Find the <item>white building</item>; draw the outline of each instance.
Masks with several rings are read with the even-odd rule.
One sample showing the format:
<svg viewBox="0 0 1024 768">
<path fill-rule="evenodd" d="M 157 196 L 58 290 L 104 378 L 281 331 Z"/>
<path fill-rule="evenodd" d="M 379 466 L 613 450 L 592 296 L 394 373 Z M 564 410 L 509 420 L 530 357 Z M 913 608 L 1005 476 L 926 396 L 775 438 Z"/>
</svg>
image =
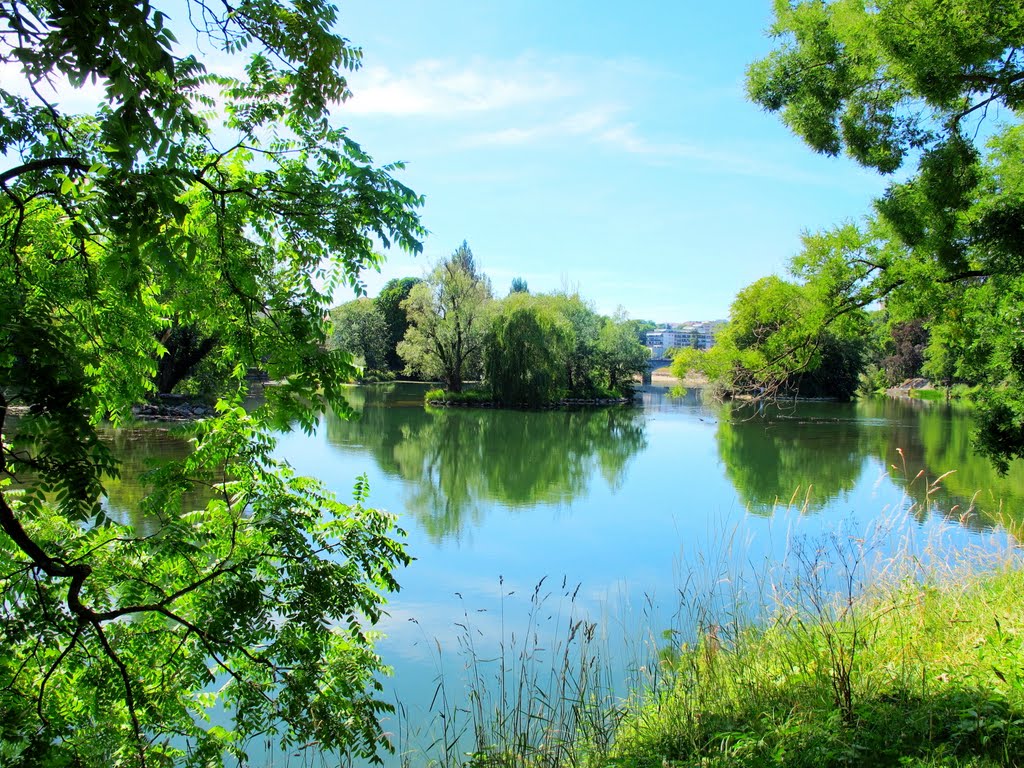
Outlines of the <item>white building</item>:
<svg viewBox="0 0 1024 768">
<path fill-rule="evenodd" d="M 689 348 L 705 350 L 713 346 L 716 334 L 725 321 L 695 321 L 680 323 L 669 323 L 646 334 L 646 344 L 651 350 L 651 359 L 666 359 L 669 355 L 669 351 L 674 349 Z"/>
</svg>

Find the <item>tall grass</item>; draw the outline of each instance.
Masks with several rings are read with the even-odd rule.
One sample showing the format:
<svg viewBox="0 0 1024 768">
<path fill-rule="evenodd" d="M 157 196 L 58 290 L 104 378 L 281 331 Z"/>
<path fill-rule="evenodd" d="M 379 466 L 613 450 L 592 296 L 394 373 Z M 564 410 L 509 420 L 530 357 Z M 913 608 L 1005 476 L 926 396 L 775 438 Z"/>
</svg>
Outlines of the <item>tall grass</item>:
<svg viewBox="0 0 1024 768">
<path fill-rule="evenodd" d="M 672 627 L 654 626 L 654 605 L 644 606 L 649 623 L 629 639 L 633 657 L 627 664 L 611 648 L 598 623 L 583 615 L 577 603 L 578 587 L 535 585 L 525 626 L 509 629 L 502 618 L 497 655 L 484 655 L 468 609 L 460 626 L 461 675 L 440 674 L 431 707 L 438 734 L 426 750 L 405 753 L 405 764 L 496 766 L 500 768 L 574 766 L 957 766 L 1024 765 L 1024 577 L 1015 545 L 956 549 L 941 538 L 915 542 L 915 527 L 894 516 L 865 531 L 839 529 L 817 540 L 793 537 L 781 563 L 746 564 L 735 537 L 719 537 L 719 549 L 705 552 L 681 578 Z M 928 504 L 941 478 L 900 511 L 911 521 L 915 503 Z"/>
</svg>

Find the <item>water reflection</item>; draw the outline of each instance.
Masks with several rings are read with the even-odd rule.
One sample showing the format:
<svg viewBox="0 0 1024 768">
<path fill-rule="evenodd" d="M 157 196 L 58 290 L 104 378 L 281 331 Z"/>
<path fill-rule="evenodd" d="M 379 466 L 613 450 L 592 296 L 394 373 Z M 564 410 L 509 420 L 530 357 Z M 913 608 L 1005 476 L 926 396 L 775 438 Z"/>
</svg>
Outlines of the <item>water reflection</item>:
<svg viewBox="0 0 1024 768">
<path fill-rule="evenodd" d="M 540 504 L 566 505 L 587 492 L 594 476 L 598 474 L 613 492 L 622 485 L 630 458 L 647 447 L 643 411 L 629 407 L 531 412 L 479 409 L 424 409 L 420 401 L 410 408 L 402 408 L 404 391 L 400 385 L 354 389 L 350 402 L 361 418 L 349 422 L 330 415 L 325 418 L 327 441 L 339 451 L 368 451 L 385 473 L 404 479 L 409 487 L 404 511 L 415 516 L 428 535 L 435 540 L 461 536 L 468 526 L 480 524 L 487 509 L 496 503 L 516 509 Z M 395 402 L 402 412 L 398 418 L 394 412 Z"/>
<path fill-rule="evenodd" d="M 756 515 L 771 515 L 779 505 L 793 505 L 808 511 L 818 511 L 853 489 L 861 475 L 864 461 L 861 428 L 852 406 L 830 403 L 804 403 L 791 407 L 779 406 L 754 411 L 751 407 L 728 403 L 722 406 L 716 435 L 718 450 L 728 477 L 743 504 Z"/>
<path fill-rule="evenodd" d="M 477 409 L 424 409 L 421 385 L 393 384 L 350 388 L 346 397 L 359 418 L 347 421 L 328 413 L 320 427 L 333 453 L 350 455 L 355 466 L 366 466 L 367 455 L 396 485 L 402 512 L 411 515 L 434 542 L 461 537 L 499 507 L 515 511 L 544 504 L 585 516 L 594 504 L 573 506 L 603 488 L 603 495 L 616 493 L 627 483 L 635 457 L 647 452 L 671 457 L 671 469 L 629 487 L 630 508 L 664 505 L 698 498 L 712 487 L 702 458 L 716 455 L 740 506 L 759 516 L 769 516 L 782 505 L 830 516 L 865 501 L 855 492 L 884 478 L 904 490 L 907 505 L 920 521 L 937 512 L 970 528 L 984 529 L 1000 523 L 1024 529 L 1024 461 L 1015 461 L 1006 477 L 997 476 L 986 459 L 973 453 L 971 414 L 934 403 L 872 399 L 851 404 L 806 403 L 755 410 L 734 403 L 715 406 L 702 403 L 696 390 L 674 398 L 664 389 L 647 388 L 638 395 L 639 407 L 570 411 L 527 412 Z M 121 475 L 106 482 L 108 513 L 146 535 L 158 524 L 141 511 L 147 491 L 146 470 L 187 456 L 188 441 L 159 426 L 102 431 L 101 435 L 121 462 Z M 706 432 L 680 433 L 676 445 L 658 431 L 672 420 L 677 424 L 702 422 Z M 211 492 L 196 488 L 183 499 L 183 508 L 204 508 Z M 733 502 L 718 490 L 704 505 L 720 509 Z M 329 475 L 330 467 L 318 466 L 308 471 Z M 641 467 L 659 459 L 648 455 Z M 315 438 L 302 438 L 314 449 Z"/>
<path fill-rule="evenodd" d="M 808 512 L 818 512 L 845 498 L 863 477 L 868 463 L 880 467 L 906 492 L 908 509 L 920 520 L 937 511 L 972 528 L 988 528 L 996 523 L 1024 521 L 1024 461 L 1015 461 L 1005 478 L 996 474 L 988 461 L 971 450 L 972 424 L 969 414 L 941 405 L 885 399 L 862 400 L 852 404 L 800 403 L 758 409 L 736 404 L 721 405 L 716 440 L 725 471 L 743 504 L 754 514 L 770 515 L 780 506 L 791 505 Z"/>
</svg>

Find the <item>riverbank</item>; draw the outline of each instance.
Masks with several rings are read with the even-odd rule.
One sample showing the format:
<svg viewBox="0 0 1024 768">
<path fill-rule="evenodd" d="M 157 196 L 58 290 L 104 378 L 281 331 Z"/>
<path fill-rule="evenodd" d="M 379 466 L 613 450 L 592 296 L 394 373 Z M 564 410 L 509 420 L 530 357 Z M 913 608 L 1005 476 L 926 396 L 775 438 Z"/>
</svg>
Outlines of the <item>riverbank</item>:
<svg viewBox="0 0 1024 768">
<path fill-rule="evenodd" d="M 488 392 L 481 390 L 470 390 L 459 392 L 449 392 L 438 388 L 427 391 L 423 399 L 427 406 L 439 408 L 495 408 L 541 410 L 603 406 L 624 405 L 633 402 L 635 396 L 566 397 L 553 402 L 533 403 L 506 403 L 494 400 Z"/>
<path fill-rule="evenodd" d="M 694 645 L 666 649 L 663 659 L 673 682 L 664 691 L 645 701 L 617 727 L 609 757 L 624 765 L 735 766 L 1018 766 L 1024 762 L 1024 575 L 1018 568 L 1002 567 L 964 579 L 909 581 L 873 588 L 863 597 L 844 603 L 783 604 L 765 628 L 737 630 L 711 625 Z"/>
<path fill-rule="evenodd" d="M 483 736 L 469 762 L 475 766 L 623 766 L 627 768 L 806 766 L 810 768 L 853 766 L 983 767 L 1024 765 L 1024 578 L 1019 555 L 1013 548 L 963 566 L 926 568 L 909 555 L 891 562 L 865 586 L 855 550 L 841 554 L 833 541 L 796 557 L 796 570 L 772 586 L 774 610 L 752 623 L 741 604 L 727 610 L 709 593 L 680 593 L 680 614 L 699 617 L 691 629 L 652 632 L 657 659 L 640 667 L 626 699 L 615 697 L 602 681 L 611 679 L 594 661 L 600 653 L 587 624 L 563 640 L 558 690 L 514 690 L 511 699 L 516 710 L 491 712 L 500 722 L 473 723 L 473 731 Z M 824 580 L 836 576 L 839 587 L 832 593 Z M 508 722 L 522 723 L 522 730 L 509 729 Z M 579 641 L 579 634 L 589 631 L 591 640 Z"/>
<path fill-rule="evenodd" d="M 672 374 L 670 366 L 652 371 L 652 386 L 662 386 L 671 388 L 681 386 L 687 389 L 699 389 L 707 386 L 709 382 L 708 378 L 702 374 L 691 371 L 686 374 L 685 378 L 681 379 Z"/>
</svg>

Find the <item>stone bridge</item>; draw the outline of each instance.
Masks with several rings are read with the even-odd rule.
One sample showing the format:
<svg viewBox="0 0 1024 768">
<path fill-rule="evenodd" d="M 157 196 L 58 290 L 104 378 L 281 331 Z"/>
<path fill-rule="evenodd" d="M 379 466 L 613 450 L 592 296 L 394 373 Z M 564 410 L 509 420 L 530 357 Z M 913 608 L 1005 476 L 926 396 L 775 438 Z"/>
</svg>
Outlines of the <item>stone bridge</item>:
<svg viewBox="0 0 1024 768">
<path fill-rule="evenodd" d="M 647 367 L 642 376 L 642 381 L 643 385 L 650 385 L 652 382 L 652 375 L 655 370 L 669 366 L 673 363 L 671 358 L 650 358 Z"/>
</svg>

